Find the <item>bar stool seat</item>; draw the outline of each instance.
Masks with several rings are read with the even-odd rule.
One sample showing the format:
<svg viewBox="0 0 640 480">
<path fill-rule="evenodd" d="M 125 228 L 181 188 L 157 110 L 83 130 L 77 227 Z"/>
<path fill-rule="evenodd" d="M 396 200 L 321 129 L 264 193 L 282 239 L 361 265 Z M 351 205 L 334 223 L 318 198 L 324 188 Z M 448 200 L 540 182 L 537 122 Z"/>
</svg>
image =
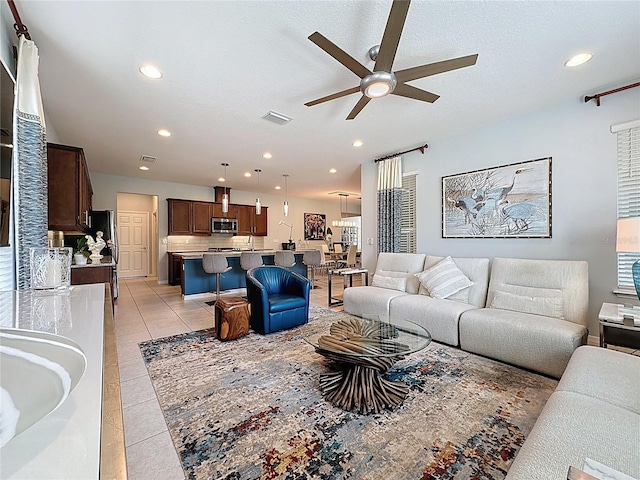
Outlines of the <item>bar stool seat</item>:
<svg viewBox="0 0 640 480">
<path fill-rule="evenodd" d="M 242 252 L 240 256 L 240 265 L 243 270 L 247 271 L 251 269 L 259 266 L 263 266 L 262 254 L 257 252 Z"/>
<path fill-rule="evenodd" d="M 306 250 L 303 255 L 303 263 L 311 268 L 311 289 L 319 288 L 315 283 L 315 273 L 316 269 L 322 264 L 322 251 L 315 249 L 311 250 Z"/>
<path fill-rule="evenodd" d="M 228 261 L 226 255 L 213 253 L 204 253 L 202 260 L 203 269 L 207 273 L 216 275 L 216 301 L 219 301 L 220 291 L 220 275 L 232 269 L 228 264 Z"/>
<path fill-rule="evenodd" d="M 288 250 L 284 250 L 282 251 L 276 251 L 275 256 L 275 265 L 280 266 L 286 268 L 290 268 L 294 266 L 296 262 L 293 252 Z"/>
</svg>

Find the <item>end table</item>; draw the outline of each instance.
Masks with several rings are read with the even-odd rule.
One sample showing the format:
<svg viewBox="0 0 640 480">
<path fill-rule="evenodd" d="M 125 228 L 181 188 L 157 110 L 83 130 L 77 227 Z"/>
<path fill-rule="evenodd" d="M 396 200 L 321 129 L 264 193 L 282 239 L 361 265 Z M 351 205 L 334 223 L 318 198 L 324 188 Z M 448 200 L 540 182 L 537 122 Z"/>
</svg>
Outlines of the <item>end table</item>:
<svg viewBox="0 0 640 480">
<path fill-rule="evenodd" d="M 635 306 L 607 303 L 603 303 L 599 315 L 599 326 L 600 346 L 606 348 L 608 344 L 629 348 L 640 349 L 640 307 Z"/>
</svg>

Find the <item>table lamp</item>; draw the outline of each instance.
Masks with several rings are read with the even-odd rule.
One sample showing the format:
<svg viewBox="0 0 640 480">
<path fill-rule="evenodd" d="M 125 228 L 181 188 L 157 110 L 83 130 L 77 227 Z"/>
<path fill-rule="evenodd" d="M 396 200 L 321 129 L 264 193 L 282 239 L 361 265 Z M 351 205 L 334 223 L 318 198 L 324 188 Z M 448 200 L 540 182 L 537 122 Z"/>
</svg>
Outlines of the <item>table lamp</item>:
<svg viewBox="0 0 640 480">
<path fill-rule="evenodd" d="M 640 256 L 640 217 L 630 217 L 628 218 L 622 218 L 617 220 L 617 233 L 616 252 L 625 252 L 638 253 L 639 258 Z M 640 300 L 640 259 L 632 265 L 632 274 L 637 295 Z"/>
</svg>

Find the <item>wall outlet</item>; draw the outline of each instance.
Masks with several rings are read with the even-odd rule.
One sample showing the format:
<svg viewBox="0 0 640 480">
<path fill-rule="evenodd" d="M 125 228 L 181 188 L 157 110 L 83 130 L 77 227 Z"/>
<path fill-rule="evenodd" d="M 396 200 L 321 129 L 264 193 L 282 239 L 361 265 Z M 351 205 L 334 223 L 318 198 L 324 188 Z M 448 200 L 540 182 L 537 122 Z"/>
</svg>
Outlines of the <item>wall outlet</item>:
<svg viewBox="0 0 640 480">
<path fill-rule="evenodd" d="M 167 245 L 168 244 L 168 240 L 165 236 L 162 240 L 162 244 L 165 245 Z"/>
<path fill-rule="evenodd" d="M 189 238 L 188 240 L 187 238 L 185 241 L 186 244 L 189 244 L 190 242 Z"/>
<path fill-rule="evenodd" d="M 367 238 L 367 245 L 373 245 L 373 238 Z"/>
</svg>

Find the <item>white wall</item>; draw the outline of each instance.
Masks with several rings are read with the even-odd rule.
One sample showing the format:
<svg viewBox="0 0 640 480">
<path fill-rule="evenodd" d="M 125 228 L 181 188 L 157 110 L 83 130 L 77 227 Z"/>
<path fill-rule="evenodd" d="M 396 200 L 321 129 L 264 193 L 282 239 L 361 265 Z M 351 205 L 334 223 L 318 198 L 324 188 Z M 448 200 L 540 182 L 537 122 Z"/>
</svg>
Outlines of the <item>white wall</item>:
<svg viewBox="0 0 640 480">
<path fill-rule="evenodd" d="M 163 243 L 168 231 L 168 211 L 166 198 L 174 198 L 207 201 L 213 201 L 214 193 L 212 188 L 167 182 L 163 182 L 95 173 L 90 173 L 93 190 L 93 208 L 97 210 L 107 209 L 116 211 L 118 193 L 128 193 L 152 195 L 158 195 L 158 225 L 159 237 L 157 274 L 159 282 L 165 282 L 167 278 L 167 245 Z M 288 240 L 290 228 L 279 224 L 280 219 L 293 225 L 293 239 L 296 243 L 303 238 L 303 213 L 322 213 L 327 215 L 327 222 L 330 227 L 332 221 L 340 218 L 339 200 L 334 196 L 329 197 L 327 201 L 310 200 L 289 196 L 289 216 L 285 218 L 282 212 L 283 195 L 267 195 L 261 194 L 260 198 L 263 206 L 268 207 L 268 236 L 264 238 L 264 248 L 280 248 L 280 243 Z M 255 203 L 256 193 L 233 190 L 230 191 L 231 204 L 251 204 Z M 337 232 L 333 228 L 335 238 Z"/>
<path fill-rule="evenodd" d="M 640 118 L 640 89 L 633 89 L 603 98 L 600 108 L 593 102 L 585 104 L 580 100 L 533 113 L 429 144 L 426 154 L 413 153 L 403 156 L 403 171 L 418 171 L 417 192 L 418 252 L 437 255 L 555 259 L 588 260 L 590 277 L 589 335 L 598 335 L 598 313 L 602 302 L 622 302 L 611 292 L 617 285 L 615 242 L 616 228 L 616 136 L 610 132 L 610 125 Z M 448 175 L 552 156 L 552 239 L 443 239 L 441 235 L 441 178 Z M 363 246 L 363 260 L 369 269 L 375 268 L 376 197 L 375 190 L 376 169 L 371 162 L 362 167 L 363 215 L 363 239 L 374 238 L 374 246 Z"/>
</svg>

